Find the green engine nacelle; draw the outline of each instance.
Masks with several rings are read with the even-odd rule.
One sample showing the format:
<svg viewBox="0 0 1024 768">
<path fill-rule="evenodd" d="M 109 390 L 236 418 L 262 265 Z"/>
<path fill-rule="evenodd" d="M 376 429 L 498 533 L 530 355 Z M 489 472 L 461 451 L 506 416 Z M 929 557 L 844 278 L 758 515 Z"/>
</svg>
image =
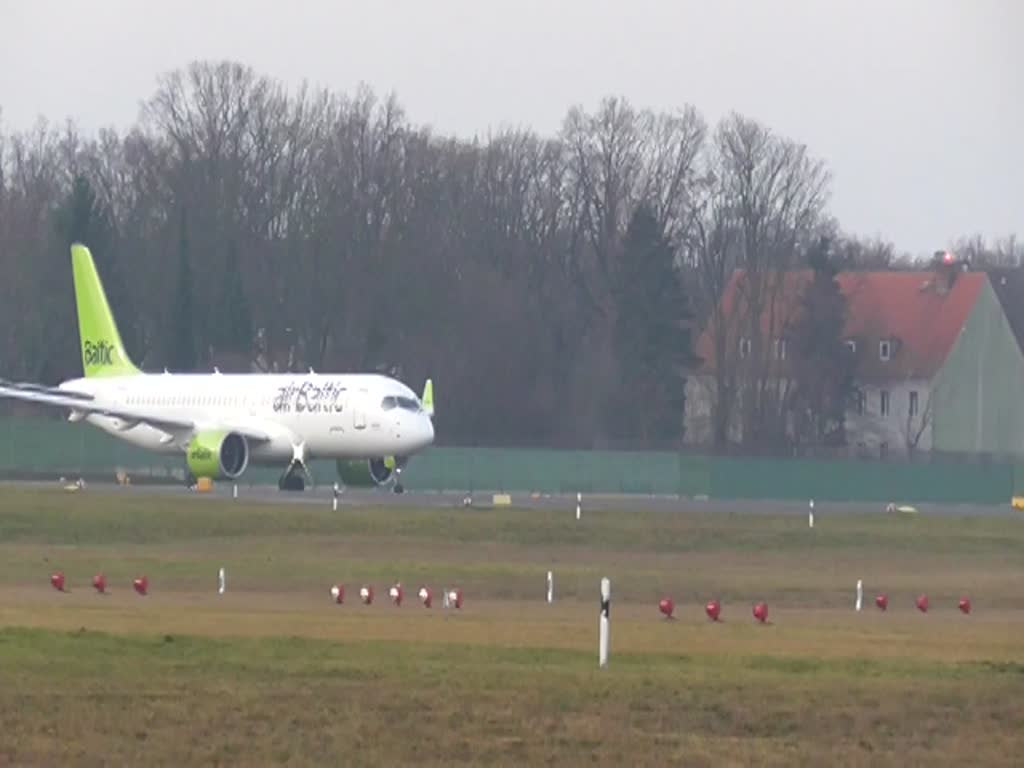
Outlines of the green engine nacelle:
<svg viewBox="0 0 1024 768">
<path fill-rule="evenodd" d="M 189 444 L 187 454 L 187 465 L 193 476 L 197 478 L 217 479 L 221 478 L 236 479 L 245 471 L 249 462 L 249 448 L 246 439 L 236 432 L 200 432 Z"/>
<path fill-rule="evenodd" d="M 378 486 L 386 484 L 393 476 L 397 463 L 394 457 L 383 457 L 366 460 L 336 460 L 338 476 L 345 486 L 354 487 Z"/>
</svg>

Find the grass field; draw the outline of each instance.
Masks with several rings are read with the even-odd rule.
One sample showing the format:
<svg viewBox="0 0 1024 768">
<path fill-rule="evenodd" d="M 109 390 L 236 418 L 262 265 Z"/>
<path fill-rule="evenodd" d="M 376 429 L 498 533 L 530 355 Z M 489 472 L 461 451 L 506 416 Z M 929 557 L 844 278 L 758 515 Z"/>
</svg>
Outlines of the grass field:
<svg viewBox="0 0 1024 768">
<path fill-rule="evenodd" d="M 0 503 L 0 765 L 369 764 L 805 765 L 1017 764 L 1024 749 L 1024 518 L 832 517 L 822 508 L 813 532 L 798 509 L 792 517 L 650 513 L 590 513 L 578 524 L 572 514 L 514 510 L 324 509 L 185 497 L 5 490 Z M 612 660 L 607 670 L 597 669 L 597 589 L 604 575 L 612 579 Z M 461 612 L 422 608 L 414 597 L 419 585 L 462 587 L 467 601 Z M 712 597 L 723 600 L 723 623 L 707 622 L 701 606 Z M 661 621 L 656 605 L 665 594 L 676 600 L 677 621 Z M 374 606 L 359 605 L 355 594 L 362 583 L 373 583 L 379 596 Z M 387 587 L 400 579 L 407 589 L 401 609 L 387 603 Z M 770 624 L 757 625 L 749 612 L 758 599 L 770 604 Z M 88 586 L 95 572 L 105 572 L 112 594 L 97 596 Z M 61 569 L 71 591 L 61 595 L 48 586 L 49 573 Z M 345 606 L 332 605 L 327 590 L 339 581 L 348 587 Z M 147 575 L 152 593 L 143 599 L 130 590 L 132 577 Z M 856 579 L 865 581 L 865 612 L 852 611 Z M 545 573 L 555 572 L 556 603 L 544 604 Z M 923 616 L 912 605 L 918 593 L 928 593 L 933 609 Z M 871 603 L 879 590 L 890 596 L 890 610 L 882 615 Z M 961 595 L 970 595 L 976 611 L 965 617 L 955 608 Z M 228 593 L 216 595 L 217 568 L 227 569 Z"/>
</svg>

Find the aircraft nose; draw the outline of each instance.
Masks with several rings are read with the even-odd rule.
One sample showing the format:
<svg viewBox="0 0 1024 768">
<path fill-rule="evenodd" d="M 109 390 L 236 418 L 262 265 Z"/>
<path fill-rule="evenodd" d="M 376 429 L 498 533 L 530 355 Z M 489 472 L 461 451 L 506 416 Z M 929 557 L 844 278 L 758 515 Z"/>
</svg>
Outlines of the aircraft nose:
<svg viewBox="0 0 1024 768">
<path fill-rule="evenodd" d="M 435 436 L 432 421 L 427 415 L 423 414 L 418 417 L 403 419 L 401 423 L 396 425 L 396 436 L 401 442 L 407 451 L 418 451 L 432 444 Z"/>
</svg>

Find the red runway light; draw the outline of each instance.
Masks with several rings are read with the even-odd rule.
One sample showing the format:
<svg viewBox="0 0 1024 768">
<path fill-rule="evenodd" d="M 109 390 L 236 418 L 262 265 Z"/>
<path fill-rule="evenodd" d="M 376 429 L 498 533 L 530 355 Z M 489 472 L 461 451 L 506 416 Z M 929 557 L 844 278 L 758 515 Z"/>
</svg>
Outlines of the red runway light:
<svg viewBox="0 0 1024 768">
<path fill-rule="evenodd" d="M 392 601 L 396 606 L 400 607 L 404 596 L 404 591 L 400 583 L 397 583 L 390 588 L 389 595 Z"/>
<path fill-rule="evenodd" d="M 101 573 L 94 576 L 92 582 L 92 586 L 98 593 L 103 594 L 106 592 L 107 583 L 104 575 Z"/>
<path fill-rule="evenodd" d="M 50 578 L 50 582 L 53 588 L 61 592 L 65 591 L 65 576 L 63 572 L 59 571 L 52 574 Z"/>
<path fill-rule="evenodd" d="M 669 598 L 662 598 L 659 603 L 659 610 L 665 617 L 669 619 L 673 618 L 674 608 L 674 602 Z"/>
<path fill-rule="evenodd" d="M 144 596 L 148 594 L 148 581 L 147 577 L 143 576 L 133 580 L 133 588 L 139 595 Z"/>
<path fill-rule="evenodd" d="M 718 622 L 721 614 L 721 603 L 717 600 L 712 600 L 706 604 L 705 611 L 710 620 Z"/>
<path fill-rule="evenodd" d="M 760 602 L 753 607 L 753 614 L 754 618 L 761 623 L 765 623 L 768 616 L 768 609 L 766 603 Z"/>
<path fill-rule="evenodd" d="M 971 601 L 966 596 L 959 601 L 959 609 L 964 615 L 970 614 L 971 610 Z"/>
<path fill-rule="evenodd" d="M 875 597 L 875 603 L 879 610 L 886 611 L 888 606 L 888 598 L 885 594 L 881 594 Z"/>
<path fill-rule="evenodd" d="M 927 613 L 930 604 L 927 595 L 922 595 L 917 598 L 916 602 L 916 606 L 919 611 L 923 613 Z"/>
</svg>

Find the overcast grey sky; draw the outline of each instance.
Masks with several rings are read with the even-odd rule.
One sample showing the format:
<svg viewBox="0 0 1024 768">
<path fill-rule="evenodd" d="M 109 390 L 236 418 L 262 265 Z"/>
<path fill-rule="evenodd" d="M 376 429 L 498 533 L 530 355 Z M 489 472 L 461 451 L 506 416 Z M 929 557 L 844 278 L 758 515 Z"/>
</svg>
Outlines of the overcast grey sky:
<svg viewBox="0 0 1024 768">
<path fill-rule="evenodd" d="M 511 124 L 554 134 L 571 104 L 593 109 L 604 95 L 623 95 L 638 107 L 669 109 L 691 102 L 712 122 L 730 109 L 740 111 L 805 144 L 828 163 L 834 175 L 832 210 L 848 231 L 891 238 L 900 249 L 926 254 L 960 234 L 1024 234 L 1024 0 L 716 0 L 667 2 L 575 0 L 289 2 L 258 0 L 90 0 L 0 0 L 0 106 L 5 129 L 29 128 L 40 115 L 56 121 L 71 117 L 87 130 L 131 125 L 160 75 L 198 58 L 237 60 L 293 85 L 302 81 L 350 92 L 363 81 L 380 93 L 395 91 L 412 121 L 466 137 Z"/>
</svg>

